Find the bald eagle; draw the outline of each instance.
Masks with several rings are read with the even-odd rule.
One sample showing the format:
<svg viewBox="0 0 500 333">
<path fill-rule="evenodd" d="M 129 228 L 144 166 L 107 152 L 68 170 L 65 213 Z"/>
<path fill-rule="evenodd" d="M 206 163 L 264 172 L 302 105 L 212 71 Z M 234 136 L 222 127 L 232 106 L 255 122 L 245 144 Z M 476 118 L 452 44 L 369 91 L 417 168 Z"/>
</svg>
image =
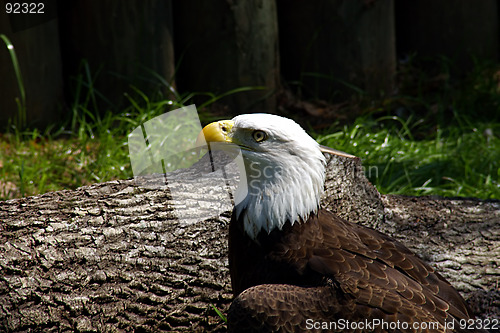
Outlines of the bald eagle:
<svg viewBox="0 0 500 333">
<path fill-rule="evenodd" d="M 248 114 L 207 125 L 202 131 L 207 143 L 227 143 L 240 148 L 245 165 L 247 185 L 244 193 L 236 191 L 237 204 L 234 208 L 229 228 L 229 266 L 234 299 L 228 313 L 228 327 L 230 332 L 269 332 L 338 331 L 444 332 L 460 331 L 459 321 L 472 318 L 471 311 L 457 291 L 438 273 L 399 242 L 373 229 L 349 222 L 320 207 L 320 197 L 324 187 L 326 160 L 323 152 L 350 157 L 354 156 L 321 146 L 296 123 L 290 119 L 268 114 Z"/>
</svg>

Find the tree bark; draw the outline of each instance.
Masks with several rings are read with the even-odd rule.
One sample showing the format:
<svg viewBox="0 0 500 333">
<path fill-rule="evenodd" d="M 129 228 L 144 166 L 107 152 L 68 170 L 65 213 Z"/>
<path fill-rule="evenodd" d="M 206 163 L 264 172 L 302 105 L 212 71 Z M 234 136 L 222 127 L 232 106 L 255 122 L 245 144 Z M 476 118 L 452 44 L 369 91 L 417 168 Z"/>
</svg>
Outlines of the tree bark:
<svg viewBox="0 0 500 333">
<path fill-rule="evenodd" d="M 193 167 L 168 174 L 169 187 L 155 183 L 158 179 L 153 176 L 142 181 L 126 180 L 113 181 L 80 188 L 74 191 L 60 191 L 37 196 L 0 202 L 0 330 L 11 332 L 60 332 L 71 331 L 88 332 L 225 331 L 225 325 L 216 314 L 211 305 L 225 313 L 232 299 L 227 264 L 227 229 L 232 208 L 226 189 L 234 190 L 235 183 L 228 184 L 227 178 L 236 172 L 233 164 L 212 172 L 204 162 L 206 158 Z M 500 240 L 500 202 L 471 199 L 453 199 L 380 195 L 364 176 L 363 167 L 359 161 L 333 157 L 329 160 L 323 205 L 350 220 L 377 228 L 393 236 L 418 253 L 448 279 L 472 304 L 475 311 L 488 318 L 499 316 Z M 188 211 L 190 218 L 178 218 L 183 209 Z M 218 213 L 210 217 L 211 206 L 216 204 Z M 205 174 L 202 186 L 195 176 Z M 205 184 L 211 187 L 211 193 L 206 193 Z"/>
</svg>

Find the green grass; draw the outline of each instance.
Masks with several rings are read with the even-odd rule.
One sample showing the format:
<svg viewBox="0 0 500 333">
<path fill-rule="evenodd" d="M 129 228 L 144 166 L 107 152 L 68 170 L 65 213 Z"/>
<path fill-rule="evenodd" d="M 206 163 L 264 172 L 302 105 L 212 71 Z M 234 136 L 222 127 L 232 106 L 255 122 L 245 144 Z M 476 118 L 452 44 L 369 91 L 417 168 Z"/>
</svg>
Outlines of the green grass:
<svg viewBox="0 0 500 333">
<path fill-rule="evenodd" d="M 359 156 L 362 160 L 368 177 L 380 192 L 413 195 L 434 195 L 475 197 L 485 199 L 500 199 L 500 73 L 497 67 L 483 64 L 477 66 L 471 74 L 457 83 L 451 80 L 448 72 L 431 77 L 415 72 L 414 68 L 400 68 L 400 95 L 377 101 L 371 100 L 362 92 L 350 102 L 359 115 L 353 122 L 346 125 L 337 124 L 315 136 L 321 143 Z M 203 95 L 206 101 L 198 107 L 203 124 L 215 118 L 207 112 L 207 106 L 227 95 L 261 87 L 238 88 L 221 95 L 206 93 L 188 93 L 180 96 L 164 79 L 158 78 L 172 93 L 171 99 L 152 98 L 135 88 L 127 96 L 130 105 L 120 112 L 98 112 L 98 99 L 105 100 L 93 87 L 94 80 L 87 65 L 83 62 L 82 73 L 75 81 L 75 103 L 71 106 L 69 119 L 42 132 L 25 127 L 24 90 L 20 71 L 16 70 L 22 100 L 18 101 L 18 119 L 11 124 L 10 131 L 0 135 L 0 200 L 39 194 L 62 189 L 74 189 L 80 186 L 116 179 L 127 179 L 133 177 L 128 153 L 127 136 L 133 129 L 156 116 L 192 103 L 193 97 Z M 9 41 L 0 35 L 11 53 L 13 67 L 18 68 L 15 53 Z"/>
<path fill-rule="evenodd" d="M 84 102 L 76 103 L 72 108 L 72 116 L 63 127 L 49 129 L 43 133 L 33 130 L 20 131 L 15 127 L 8 133 L 0 135 L 0 200 L 39 194 L 62 189 L 74 189 L 80 186 L 116 179 L 127 179 L 133 176 L 130 163 L 127 143 L 128 139 L 127 135 L 143 123 L 157 116 L 188 104 L 190 100 L 164 100 L 152 102 L 143 94 L 139 92 L 133 96 L 127 95 L 131 105 L 118 115 L 107 111 L 103 117 L 90 111 L 93 99 L 85 98 Z"/>
<path fill-rule="evenodd" d="M 357 155 L 362 159 L 367 176 L 380 192 L 413 195 L 434 195 L 476 197 L 486 199 L 500 199 L 499 177 L 500 173 L 500 123 L 486 123 L 456 116 L 454 122 L 446 127 L 435 126 L 430 129 L 422 119 L 384 116 L 377 118 L 369 115 L 357 118 L 353 124 L 332 128 L 328 133 L 316 136 L 320 143 Z M 143 100 L 131 99 L 132 106 L 116 116 L 108 113 L 105 117 L 93 116 L 80 104 L 73 118 L 74 128 L 61 128 L 57 131 L 41 133 L 36 130 L 16 134 L 12 133 L 0 135 L 0 199 L 6 199 L 64 189 L 72 189 L 84 185 L 116 179 L 126 179 L 132 177 L 127 144 L 127 134 L 141 123 L 178 106 L 172 100 L 153 103 Z"/>
<path fill-rule="evenodd" d="M 466 75 L 458 78 L 453 73 L 453 64 L 443 57 L 429 59 L 437 70 L 424 72 L 411 61 L 399 68 L 398 79 L 399 94 L 379 101 L 364 101 L 364 106 L 355 105 L 363 115 L 341 129 L 337 126 L 316 136 L 321 143 L 359 156 L 362 160 L 368 177 L 381 193 L 412 195 L 431 195 L 473 197 L 485 199 L 500 199 L 500 69 L 498 65 L 477 61 L 472 71 Z"/>
<path fill-rule="evenodd" d="M 222 321 L 227 324 L 227 318 L 217 307 L 212 304 L 210 304 L 212 308 Z"/>
<path fill-rule="evenodd" d="M 381 193 L 388 193 L 410 195 L 430 195 L 475 197 L 485 199 L 500 199 L 500 140 L 498 136 L 500 129 L 500 123 L 492 124 L 468 121 L 457 116 L 455 120 L 461 120 L 444 128 L 437 127 L 423 139 L 416 139 L 413 134 L 419 132 L 419 128 L 424 126 L 423 122 L 415 120 L 411 117 L 405 120 L 397 117 L 386 116 L 375 119 L 368 117 L 358 118 L 355 123 L 331 134 L 316 136 L 320 143 L 354 154 L 362 159 L 366 175 Z"/>
</svg>

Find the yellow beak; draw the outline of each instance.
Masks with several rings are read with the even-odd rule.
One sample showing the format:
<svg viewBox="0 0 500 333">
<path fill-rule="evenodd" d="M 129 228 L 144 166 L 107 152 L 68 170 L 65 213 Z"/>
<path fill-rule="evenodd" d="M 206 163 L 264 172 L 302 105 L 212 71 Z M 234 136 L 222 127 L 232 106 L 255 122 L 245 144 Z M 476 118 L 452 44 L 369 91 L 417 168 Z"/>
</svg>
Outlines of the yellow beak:
<svg viewBox="0 0 500 333">
<path fill-rule="evenodd" d="M 229 135 L 235 123 L 231 120 L 224 120 L 222 121 L 214 122 L 204 127 L 198 136 L 196 142 L 196 146 L 204 146 L 213 142 L 220 143 L 234 143 Z"/>
</svg>

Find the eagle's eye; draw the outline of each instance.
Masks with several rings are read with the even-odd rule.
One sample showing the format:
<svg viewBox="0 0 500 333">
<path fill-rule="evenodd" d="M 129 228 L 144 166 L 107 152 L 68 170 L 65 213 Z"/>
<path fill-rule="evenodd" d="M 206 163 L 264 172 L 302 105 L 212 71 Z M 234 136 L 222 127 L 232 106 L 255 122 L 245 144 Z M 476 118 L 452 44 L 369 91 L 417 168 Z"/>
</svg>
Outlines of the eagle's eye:
<svg viewBox="0 0 500 333">
<path fill-rule="evenodd" d="M 259 143 L 267 139 L 267 133 L 261 130 L 255 130 L 252 134 L 254 140 Z"/>
</svg>

